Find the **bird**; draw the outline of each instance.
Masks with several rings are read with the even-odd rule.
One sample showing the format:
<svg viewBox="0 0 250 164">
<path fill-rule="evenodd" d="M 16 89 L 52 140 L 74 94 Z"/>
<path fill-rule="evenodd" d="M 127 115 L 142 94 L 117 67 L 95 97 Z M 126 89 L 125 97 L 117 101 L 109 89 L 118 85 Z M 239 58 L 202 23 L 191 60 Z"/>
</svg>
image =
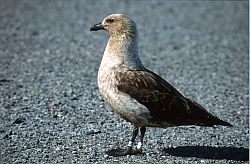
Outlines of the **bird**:
<svg viewBox="0 0 250 164">
<path fill-rule="evenodd" d="M 205 108 L 196 102 L 184 96 L 169 83 L 161 77 L 148 69 L 142 64 L 138 51 L 138 33 L 135 22 L 130 18 L 123 14 L 112 14 L 103 19 L 103 22 L 95 24 L 90 27 L 90 31 L 96 31 L 103 30 L 108 32 L 109 37 L 101 62 L 98 72 L 97 82 L 100 94 L 105 102 L 111 107 L 112 111 L 133 125 L 133 130 L 132 135 L 125 149 L 112 149 L 106 152 L 108 155 L 115 156 L 120 156 L 138 154 L 142 154 L 143 140 L 147 127 L 152 127 L 165 128 L 177 126 L 187 126 L 189 125 L 213 127 L 215 125 L 219 125 L 233 127 L 230 123 L 222 120 L 208 112 Z M 139 142 L 135 146 L 135 140 L 139 133 Z"/>
</svg>

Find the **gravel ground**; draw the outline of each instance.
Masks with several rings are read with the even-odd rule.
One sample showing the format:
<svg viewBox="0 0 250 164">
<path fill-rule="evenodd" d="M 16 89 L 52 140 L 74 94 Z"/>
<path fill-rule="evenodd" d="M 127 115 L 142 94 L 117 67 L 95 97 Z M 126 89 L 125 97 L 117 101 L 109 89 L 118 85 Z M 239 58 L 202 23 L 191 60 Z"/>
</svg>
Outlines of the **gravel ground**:
<svg viewBox="0 0 250 164">
<path fill-rule="evenodd" d="M 0 163 L 248 163 L 249 120 L 248 93 L 248 1 L 242 1 L 199 1 L 137 1 L 127 0 L 122 2 L 113 0 L 102 1 L 64 0 L 53 1 L 45 0 L 36 0 L 32 1 L 24 0 L 0 0 L 0 154 Z M 235 126 L 231 128 L 224 127 L 208 128 L 191 126 L 187 127 L 176 127 L 164 129 L 148 128 L 145 139 L 144 154 L 139 156 L 112 157 L 105 155 L 105 151 L 111 148 L 126 145 L 132 129 L 130 124 L 113 114 L 100 97 L 97 86 L 96 79 L 98 69 L 108 36 L 105 32 L 89 33 L 89 27 L 93 24 L 100 22 L 103 18 L 112 13 L 123 13 L 128 15 L 136 21 L 139 32 L 139 47 L 142 60 L 146 67 L 162 76 L 182 93 L 204 105 L 212 113 Z"/>
</svg>

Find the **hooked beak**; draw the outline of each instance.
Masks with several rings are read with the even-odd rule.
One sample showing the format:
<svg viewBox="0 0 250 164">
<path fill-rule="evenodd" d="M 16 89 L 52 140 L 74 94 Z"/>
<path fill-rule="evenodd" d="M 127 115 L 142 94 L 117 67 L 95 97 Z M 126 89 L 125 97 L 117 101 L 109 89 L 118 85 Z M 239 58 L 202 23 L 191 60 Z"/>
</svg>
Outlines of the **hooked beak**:
<svg viewBox="0 0 250 164">
<path fill-rule="evenodd" d="M 104 25 L 103 27 L 102 23 L 97 23 L 99 24 L 92 25 L 90 29 L 90 31 L 93 31 L 104 30 Z"/>
</svg>

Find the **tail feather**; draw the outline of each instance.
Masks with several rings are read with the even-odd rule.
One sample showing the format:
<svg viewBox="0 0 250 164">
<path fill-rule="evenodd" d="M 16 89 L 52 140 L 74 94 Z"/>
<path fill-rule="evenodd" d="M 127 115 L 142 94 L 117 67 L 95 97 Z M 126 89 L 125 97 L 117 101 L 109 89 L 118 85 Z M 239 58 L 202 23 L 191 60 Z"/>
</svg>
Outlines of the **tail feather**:
<svg viewBox="0 0 250 164">
<path fill-rule="evenodd" d="M 197 124 L 197 125 L 202 126 L 210 126 L 219 125 L 232 127 L 233 126 L 229 123 L 218 118 L 219 117 L 214 116 L 208 112 L 200 105 L 194 101 L 191 100 L 187 98 L 186 99 L 191 110 L 191 116 Z"/>
</svg>

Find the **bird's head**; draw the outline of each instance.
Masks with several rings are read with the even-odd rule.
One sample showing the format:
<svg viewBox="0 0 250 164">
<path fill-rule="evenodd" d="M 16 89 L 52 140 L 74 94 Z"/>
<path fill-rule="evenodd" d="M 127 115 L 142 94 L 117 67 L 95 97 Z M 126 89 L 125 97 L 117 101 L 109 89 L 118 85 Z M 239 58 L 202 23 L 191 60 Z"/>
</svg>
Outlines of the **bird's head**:
<svg viewBox="0 0 250 164">
<path fill-rule="evenodd" d="M 132 36 L 136 35 L 136 26 L 133 20 L 126 16 L 122 14 L 113 14 L 108 16 L 102 21 L 103 22 L 93 25 L 90 29 L 90 31 L 106 30 L 110 35 L 111 37 L 114 36 L 119 36 L 123 35 L 128 36 Z"/>
</svg>

